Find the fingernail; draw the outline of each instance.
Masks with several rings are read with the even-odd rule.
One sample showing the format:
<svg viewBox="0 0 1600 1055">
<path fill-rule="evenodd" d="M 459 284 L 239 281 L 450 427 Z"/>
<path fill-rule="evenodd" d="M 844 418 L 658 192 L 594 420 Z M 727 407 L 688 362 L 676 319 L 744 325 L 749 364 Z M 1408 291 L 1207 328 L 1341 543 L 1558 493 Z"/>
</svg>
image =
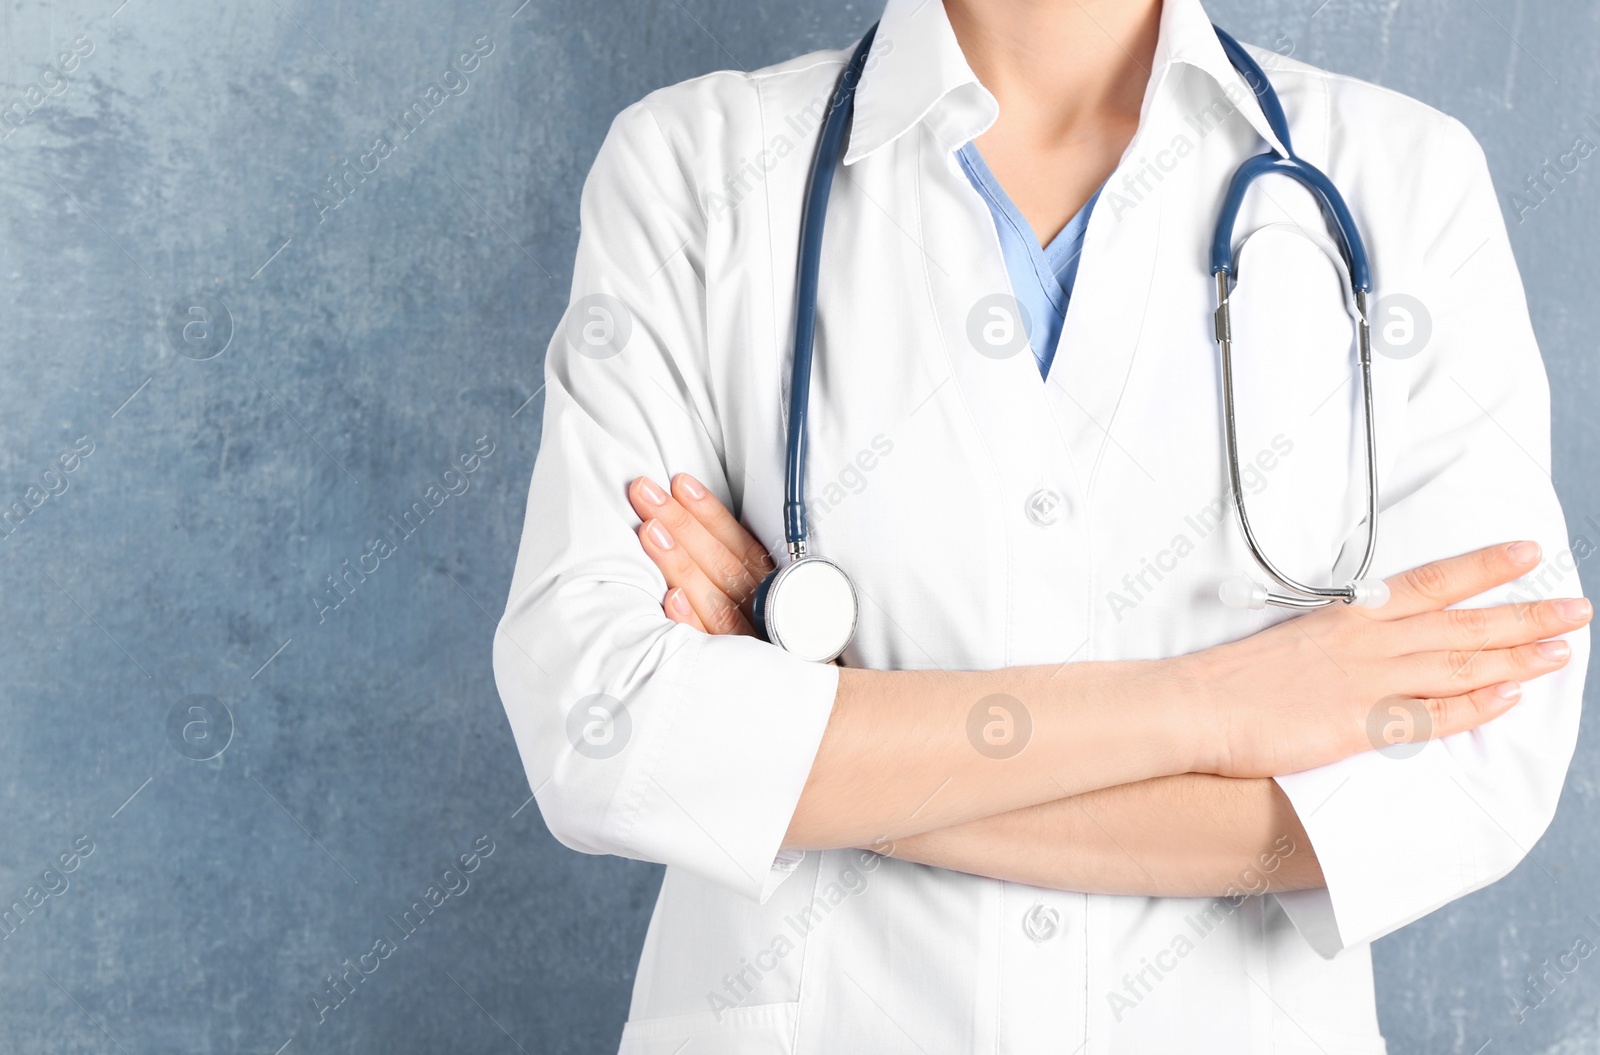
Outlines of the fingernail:
<svg viewBox="0 0 1600 1055">
<path fill-rule="evenodd" d="M 1511 700 L 1520 697 L 1522 690 L 1522 686 L 1517 681 L 1507 681 L 1497 684 L 1494 688 L 1497 695 L 1504 699 Z"/>
<path fill-rule="evenodd" d="M 693 499 L 700 499 L 706 496 L 706 489 L 693 477 L 687 473 L 681 473 L 679 478 L 686 493 Z"/>
<path fill-rule="evenodd" d="M 672 590 L 671 601 L 672 606 L 680 615 L 689 615 L 691 611 L 691 607 L 687 598 L 686 592 L 680 588 Z"/>
<path fill-rule="evenodd" d="M 1570 653 L 1570 647 L 1566 641 L 1562 640 L 1541 641 L 1537 646 L 1537 651 L 1544 659 L 1557 660 L 1565 659 Z"/>
<path fill-rule="evenodd" d="M 650 478 L 643 478 L 640 488 L 647 500 L 653 505 L 662 505 L 666 500 L 666 495 Z"/>
<path fill-rule="evenodd" d="M 1592 610 L 1591 604 L 1584 598 L 1564 600 L 1557 605 L 1558 614 L 1565 620 L 1577 622 L 1586 620 L 1590 617 Z"/>
<path fill-rule="evenodd" d="M 652 520 L 647 529 L 652 539 L 663 549 L 673 548 L 674 544 L 672 537 L 661 522 Z"/>
<path fill-rule="evenodd" d="M 1511 545 L 1508 549 L 1508 553 L 1514 561 L 1520 564 L 1530 564 L 1537 561 L 1541 553 L 1541 548 L 1537 543 L 1530 541 L 1522 541 Z"/>
</svg>

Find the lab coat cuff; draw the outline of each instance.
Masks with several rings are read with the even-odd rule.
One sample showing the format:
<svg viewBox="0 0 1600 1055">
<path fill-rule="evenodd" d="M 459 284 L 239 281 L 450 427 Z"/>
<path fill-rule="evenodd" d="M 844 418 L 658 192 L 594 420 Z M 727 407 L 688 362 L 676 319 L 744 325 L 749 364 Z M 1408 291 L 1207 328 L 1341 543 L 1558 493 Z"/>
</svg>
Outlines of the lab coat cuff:
<svg viewBox="0 0 1600 1055">
<path fill-rule="evenodd" d="M 1438 740 L 1365 752 L 1326 766 L 1274 778 L 1293 806 L 1315 852 L 1327 885 L 1323 888 L 1280 892 L 1274 895 L 1299 933 L 1320 956 L 1329 960 L 1344 949 L 1370 942 L 1436 909 L 1479 883 L 1468 830 L 1462 819 L 1466 786 L 1459 778 L 1459 764 Z"/>
<path fill-rule="evenodd" d="M 781 847 L 832 711 L 840 671 L 834 665 L 805 661 L 769 644 L 747 636 L 708 636 L 682 625 L 669 632 L 683 636 L 671 698 L 675 712 L 650 757 L 641 759 L 632 776 L 632 808 L 623 808 L 624 841 L 639 857 L 678 866 L 763 904 L 802 861 L 803 853 Z"/>
</svg>

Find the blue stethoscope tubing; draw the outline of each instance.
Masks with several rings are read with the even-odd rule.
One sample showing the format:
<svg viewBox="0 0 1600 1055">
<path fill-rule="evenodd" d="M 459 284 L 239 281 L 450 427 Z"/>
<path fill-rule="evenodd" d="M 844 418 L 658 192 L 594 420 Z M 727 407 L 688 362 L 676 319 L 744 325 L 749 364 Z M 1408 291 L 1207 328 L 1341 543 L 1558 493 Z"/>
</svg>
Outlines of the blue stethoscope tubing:
<svg viewBox="0 0 1600 1055">
<path fill-rule="evenodd" d="M 814 347 L 817 290 L 825 216 L 832 183 L 853 109 L 854 95 L 878 26 L 874 24 L 861 39 L 839 80 L 828 107 L 810 173 L 801 219 L 794 346 L 788 421 L 784 518 L 789 564 L 767 576 L 758 586 L 752 602 L 755 627 L 766 639 L 808 659 L 826 662 L 839 656 L 852 638 L 860 609 L 854 585 L 847 573 L 830 559 L 807 553 L 808 529 L 805 502 L 805 478 L 810 381 Z M 798 632 L 785 631 L 799 623 Z"/>
<path fill-rule="evenodd" d="M 1231 35 L 1213 26 L 1228 59 L 1255 93 L 1266 119 L 1288 156 L 1268 151 L 1247 160 L 1235 172 L 1221 206 L 1210 251 L 1210 269 L 1216 284 L 1215 334 L 1222 360 L 1225 430 L 1231 492 L 1242 532 L 1254 559 L 1287 592 L 1279 593 L 1247 578 L 1225 582 L 1220 592 L 1225 603 L 1237 608 L 1314 608 L 1338 601 L 1360 605 L 1382 604 L 1389 592 L 1381 580 L 1365 580 L 1375 551 L 1378 491 L 1367 298 L 1372 289 L 1369 258 L 1361 234 L 1340 192 L 1324 173 L 1294 153 L 1285 112 L 1264 71 Z M 1235 274 L 1233 235 L 1239 211 L 1252 184 L 1267 173 L 1283 174 L 1302 184 L 1318 198 L 1343 260 L 1357 308 L 1358 345 L 1364 404 L 1367 471 L 1367 535 L 1364 555 L 1355 577 L 1343 587 L 1314 587 L 1301 583 L 1280 570 L 1265 554 L 1248 519 L 1239 466 L 1232 364 L 1231 319 L 1228 300 Z M 808 531 L 805 497 L 809 396 L 814 347 L 817 292 L 826 209 L 852 111 L 855 92 L 878 27 L 875 23 L 860 40 L 840 77 L 830 101 L 811 168 L 801 219 L 785 478 L 784 520 L 786 545 L 792 562 L 826 563 L 843 577 L 851 594 L 850 634 L 855 623 L 854 588 L 837 565 L 807 551 Z M 788 568 L 773 573 L 759 585 L 754 605 L 759 630 L 776 641 L 772 617 L 776 589 Z"/>
<path fill-rule="evenodd" d="M 1258 609 L 1267 605 L 1299 609 L 1314 608 L 1338 601 L 1363 606 L 1382 606 L 1390 594 L 1384 581 L 1366 579 L 1376 548 L 1379 497 L 1368 299 L 1372 287 L 1370 263 L 1362 236 L 1340 192 L 1328 176 L 1295 153 L 1281 102 L 1262 69 L 1234 38 L 1219 27 L 1212 26 L 1230 62 L 1255 93 L 1263 113 L 1287 155 L 1282 157 L 1269 150 L 1246 161 L 1235 171 L 1220 209 L 1210 250 L 1210 269 L 1216 285 L 1215 335 L 1222 363 L 1224 426 L 1231 492 L 1241 531 L 1253 558 L 1285 591 L 1275 592 L 1245 576 L 1224 582 L 1218 594 L 1229 607 Z M 1358 362 L 1362 387 L 1366 473 L 1366 537 L 1362 560 L 1353 578 L 1341 587 L 1315 587 L 1300 582 L 1281 570 L 1265 553 L 1249 520 L 1239 469 L 1229 296 L 1235 276 L 1233 233 L 1246 193 L 1257 179 L 1269 173 L 1283 174 L 1299 182 L 1316 196 L 1343 258 L 1356 309 Z"/>
<path fill-rule="evenodd" d="M 833 180 L 853 106 L 854 95 L 878 26 L 874 24 L 863 36 L 841 76 L 830 103 L 811 170 L 801 220 L 794 349 L 787 445 L 785 515 L 786 542 L 792 557 L 805 556 L 808 534 L 806 509 L 804 504 L 808 406 L 814 343 L 817 292 L 825 214 Z"/>
</svg>

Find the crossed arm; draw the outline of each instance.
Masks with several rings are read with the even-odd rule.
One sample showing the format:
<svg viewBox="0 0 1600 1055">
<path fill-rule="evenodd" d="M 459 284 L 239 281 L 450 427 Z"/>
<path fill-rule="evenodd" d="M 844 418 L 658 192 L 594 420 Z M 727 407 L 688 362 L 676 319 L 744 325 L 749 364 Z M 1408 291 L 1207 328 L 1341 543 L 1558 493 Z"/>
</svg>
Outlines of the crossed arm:
<svg viewBox="0 0 1600 1055">
<path fill-rule="evenodd" d="M 1181 897 L 1204 897 L 1321 887 L 1324 881 L 1316 855 L 1287 797 L 1273 780 L 1186 773 L 1104 788 L 894 841 L 887 849 L 890 857 L 1047 888 L 1109 894 Z"/>
<path fill-rule="evenodd" d="M 1582 600 L 1446 612 L 1442 609 L 1523 574 L 1539 559 L 1537 545 L 1491 547 L 1392 579 L 1393 598 L 1375 617 L 1339 605 L 1229 645 L 1163 664 L 1069 664 L 1061 688 L 1040 667 L 951 674 L 842 670 L 835 710 L 786 840 L 785 847 L 864 846 L 900 859 L 1047 888 L 1145 896 L 1213 896 L 1309 889 L 1326 885 L 1305 828 L 1273 776 L 1312 768 L 1371 748 L 1361 720 L 1375 701 L 1395 694 L 1425 701 L 1435 738 L 1474 727 L 1508 710 L 1520 695 L 1520 682 L 1560 668 L 1570 655 L 1565 642 L 1542 640 L 1588 623 L 1589 607 Z M 628 495 L 642 522 L 639 542 L 667 579 L 666 615 L 708 633 L 755 634 L 743 605 L 772 564 L 766 551 L 701 484 L 680 473 L 669 495 L 647 478 L 634 480 Z M 1003 771 L 974 751 L 957 730 L 974 693 L 1007 692 L 1029 702 L 1042 751 L 1023 752 Z M 1342 677 L 1322 677 L 1315 668 L 1332 650 Z"/>
</svg>

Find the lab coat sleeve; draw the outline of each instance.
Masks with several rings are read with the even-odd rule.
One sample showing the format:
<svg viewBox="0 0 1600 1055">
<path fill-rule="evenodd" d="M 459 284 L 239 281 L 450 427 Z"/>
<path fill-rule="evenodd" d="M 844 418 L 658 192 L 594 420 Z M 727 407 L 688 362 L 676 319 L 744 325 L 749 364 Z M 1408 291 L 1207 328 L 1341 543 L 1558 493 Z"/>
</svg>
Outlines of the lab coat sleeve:
<svg viewBox="0 0 1600 1055">
<path fill-rule="evenodd" d="M 667 619 L 661 606 L 666 584 L 635 536 L 640 523 L 624 493 L 631 479 L 644 474 L 661 483 L 686 470 L 729 502 L 717 414 L 708 381 L 705 321 L 705 221 L 647 98 L 616 116 L 581 191 L 579 239 L 569 306 L 547 349 L 542 431 L 507 608 L 498 626 L 493 653 L 495 679 L 532 789 L 549 831 L 568 848 L 671 865 L 764 903 L 803 855 L 779 850 L 832 709 L 839 671 L 832 665 L 804 661 L 751 636 L 711 636 Z"/>
<path fill-rule="evenodd" d="M 1482 149 L 1463 125 L 1448 118 L 1436 143 L 1420 144 L 1432 170 L 1424 183 L 1448 189 L 1429 212 L 1423 268 L 1430 291 L 1420 294 L 1433 322 L 1432 341 L 1413 359 L 1403 435 L 1379 437 L 1400 447 L 1383 487 L 1378 548 L 1372 574 L 1384 576 L 1490 544 L 1532 538 L 1544 549 L 1541 566 L 1525 577 L 1466 602 L 1461 608 L 1582 594 L 1576 563 L 1590 551 L 1580 534 L 1571 545 L 1552 481 L 1548 381 L 1531 326 L 1523 288 Z M 1566 636 L 1573 653 L 1564 669 L 1526 683 L 1522 699 L 1510 712 L 1474 730 L 1435 741 L 1369 751 L 1320 768 L 1277 778 L 1308 834 L 1326 879 L 1326 888 L 1275 895 L 1301 934 L 1323 956 L 1378 938 L 1509 873 L 1531 851 L 1553 818 L 1577 736 L 1590 637 L 1586 628 Z M 1364 526 L 1346 545 L 1341 564 L 1352 563 L 1364 540 Z"/>
</svg>

